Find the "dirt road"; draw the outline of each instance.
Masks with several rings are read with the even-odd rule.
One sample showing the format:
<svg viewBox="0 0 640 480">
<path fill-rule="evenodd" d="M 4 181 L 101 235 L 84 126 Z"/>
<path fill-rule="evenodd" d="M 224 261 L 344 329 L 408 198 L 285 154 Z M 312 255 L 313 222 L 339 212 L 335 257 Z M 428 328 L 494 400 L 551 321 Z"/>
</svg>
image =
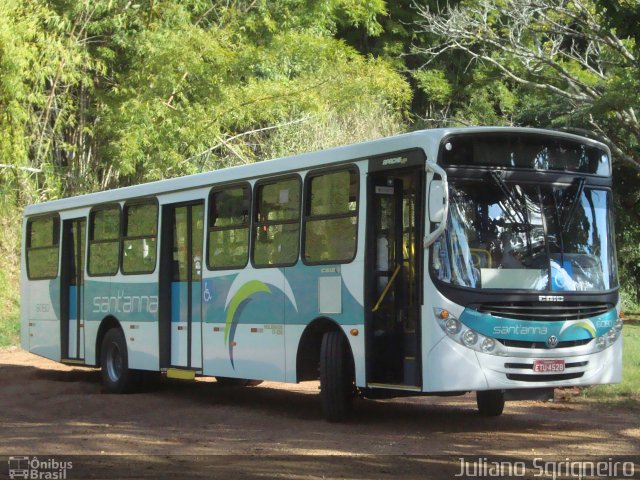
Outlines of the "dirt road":
<svg viewBox="0 0 640 480">
<path fill-rule="evenodd" d="M 371 479 L 399 472 L 380 463 L 381 458 L 396 456 L 443 455 L 455 462 L 457 456 L 498 455 L 519 458 L 546 455 L 560 457 L 582 455 L 634 455 L 640 452 L 640 426 L 638 412 L 566 402 L 509 402 L 502 417 L 487 420 L 477 415 L 473 396 L 445 398 L 414 398 L 379 401 L 357 400 L 352 420 L 343 424 L 327 424 L 321 417 L 316 382 L 294 385 L 267 383 L 251 388 L 223 388 L 210 381 L 164 383 L 156 392 L 117 396 L 102 393 L 98 371 L 64 366 L 13 348 L 0 350 L 0 455 L 223 455 L 236 472 L 252 458 L 259 456 L 274 464 L 272 473 L 287 471 L 283 466 L 296 456 L 295 466 L 307 465 L 304 471 L 309 475 L 349 477 L 350 470 L 361 472 L 373 467 Z M 411 461 L 404 460 L 403 465 L 415 473 L 439 461 L 431 457 L 409 468 Z M 314 464 L 311 456 L 331 458 L 329 468 Z M 155 468 L 169 468 L 155 459 L 147 466 L 150 479 Z M 342 468 L 339 476 L 332 468 Z"/>
</svg>

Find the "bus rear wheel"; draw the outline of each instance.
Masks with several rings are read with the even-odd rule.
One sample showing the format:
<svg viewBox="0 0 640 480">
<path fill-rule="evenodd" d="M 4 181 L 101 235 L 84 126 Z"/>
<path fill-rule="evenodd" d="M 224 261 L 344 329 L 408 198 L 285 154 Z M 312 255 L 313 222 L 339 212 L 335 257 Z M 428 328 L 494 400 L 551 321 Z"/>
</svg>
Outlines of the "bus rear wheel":
<svg viewBox="0 0 640 480">
<path fill-rule="evenodd" d="M 129 368 L 128 363 L 128 355 L 125 337 L 121 329 L 117 328 L 112 328 L 106 333 L 102 342 L 101 351 L 101 363 L 102 379 L 103 385 L 107 392 L 112 393 L 127 393 L 133 391 L 139 384 L 139 377 L 138 372 Z"/>
<path fill-rule="evenodd" d="M 503 412 L 505 403 L 504 396 L 504 392 L 497 390 L 491 390 L 489 391 L 477 391 L 476 393 L 478 410 L 480 415 L 486 417 L 493 417 L 500 416 Z"/>
<path fill-rule="evenodd" d="M 350 410 L 354 394 L 354 371 L 353 360 L 344 335 L 338 331 L 332 331 L 324 334 L 321 345 L 320 360 L 320 392 L 323 414 L 327 421 L 336 422 L 345 420 Z"/>
</svg>

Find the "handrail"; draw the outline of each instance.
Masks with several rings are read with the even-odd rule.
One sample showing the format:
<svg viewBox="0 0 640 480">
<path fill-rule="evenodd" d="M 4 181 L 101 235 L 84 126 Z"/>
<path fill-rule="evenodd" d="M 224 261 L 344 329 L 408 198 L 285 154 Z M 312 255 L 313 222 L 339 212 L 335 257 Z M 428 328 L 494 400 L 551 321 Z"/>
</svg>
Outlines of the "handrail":
<svg viewBox="0 0 640 480">
<path fill-rule="evenodd" d="M 425 167 L 429 170 L 440 176 L 443 185 L 445 202 L 444 207 L 443 217 L 441 221 L 434 231 L 425 236 L 423 244 L 423 248 L 426 249 L 432 245 L 435 241 L 445 230 L 448 218 L 449 206 L 449 192 L 447 175 L 444 169 L 433 163 L 427 162 Z"/>
<path fill-rule="evenodd" d="M 379 308 L 382 302 L 389 290 L 395 279 L 401 268 L 401 265 L 398 265 L 395 270 L 390 280 L 387 284 L 380 296 L 375 306 L 373 307 L 372 312 L 376 312 Z"/>
</svg>

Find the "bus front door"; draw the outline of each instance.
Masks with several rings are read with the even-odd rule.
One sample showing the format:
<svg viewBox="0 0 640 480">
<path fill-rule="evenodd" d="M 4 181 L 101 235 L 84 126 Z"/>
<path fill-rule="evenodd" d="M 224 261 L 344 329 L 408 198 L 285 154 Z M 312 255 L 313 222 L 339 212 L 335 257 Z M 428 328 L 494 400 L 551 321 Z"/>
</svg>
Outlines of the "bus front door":
<svg viewBox="0 0 640 480">
<path fill-rule="evenodd" d="M 407 167 L 370 172 L 369 177 L 369 210 L 367 280 L 367 323 L 366 327 L 367 343 L 367 382 L 370 387 L 378 386 L 417 389 L 422 385 L 421 367 L 420 312 L 422 281 L 422 252 L 423 168 Z"/>
<path fill-rule="evenodd" d="M 63 225 L 61 281 L 61 357 L 62 361 L 83 363 L 84 355 L 84 270 L 86 223 L 84 218 L 64 220 Z"/>
<path fill-rule="evenodd" d="M 170 260 L 166 289 L 161 286 L 161 295 L 169 295 L 170 327 L 170 353 L 169 366 L 198 370 L 202 369 L 202 318 L 201 285 L 203 261 L 204 205 L 202 201 L 184 204 L 164 206 L 168 213 L 163 218 L 169 222 L 162 228 L 170 230 L 163 235 L 163 242 L 167 241 L 167 249 L 163 252 Z"/>
</svg>

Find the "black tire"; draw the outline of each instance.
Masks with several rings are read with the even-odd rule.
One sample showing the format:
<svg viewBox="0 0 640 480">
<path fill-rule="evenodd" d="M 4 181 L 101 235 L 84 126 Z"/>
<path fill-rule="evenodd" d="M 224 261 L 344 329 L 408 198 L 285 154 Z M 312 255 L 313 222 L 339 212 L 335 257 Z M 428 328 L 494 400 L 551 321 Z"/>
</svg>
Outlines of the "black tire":
<svg viewBox="0 0 640 480">
<path fill-rule="evenodd" d="M 128 353 L 124 334 L 120 328 L 113 328 L 106 333 L 103 339 L 101 349 L 101 360 L 102 382 L 106 392 L 119 394 L 132 392 L 139 386 L 140 380 L 140 372 L 128 368 Z"/>
<path fill-rule="evenodd" d="M 322 340 L 320 356 L 320 394 L 323 413 L 325 419 L 331 422 L 337 422 L 345 420 L 351 409 L 355 389 L 354 384 L 354 368 L 353 359 L 346 339 L 343 333 L 338 331 L 326 332 Z"/>
<path fill-rule="evenodd" d="M 476 393 L 478 410 L 480 415 L 486 417 L 494 417 L 499 416 L 503 413 L 504 405 L 505 405 L 504 392 L 497 390 L 491 390 L 489 391 L 477 391 Z"/>
<path fill-rule="evenodd" d="M 260 380 L 244 379 L 240 378 L 222 377 L 216 377 L 216 380 L 219 385 L 223 387 L 252 387 L 260 385 L 264 381 Z"/>
</svg>

